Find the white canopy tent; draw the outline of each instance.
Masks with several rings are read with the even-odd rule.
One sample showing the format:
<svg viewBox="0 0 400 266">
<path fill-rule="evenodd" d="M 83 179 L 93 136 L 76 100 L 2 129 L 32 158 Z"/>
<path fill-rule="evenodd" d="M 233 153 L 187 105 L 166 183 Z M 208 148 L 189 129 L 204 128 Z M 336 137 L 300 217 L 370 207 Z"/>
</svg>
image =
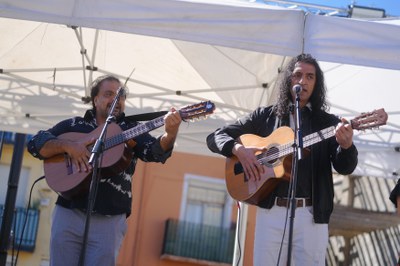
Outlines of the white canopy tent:
<svg viewBox="0 0 400 266">
<path fill-rule="evenodd" d="M 182 126 L 175 150 L 212 156 L 205 146 L 205 136 L 218 127 L 231 122 L 260 105 L 274 103 L 274 84 L 279 68 L 291 57 L 303 52 L 311 53 L 322 62 L 328 85 L 328 99 L 332 105 L 332 112 L 350 119 L 360 113 L 384 107 L 389 115 L 388 125 L 377 131 L 356 133 L 355 141 L 360 151 L 360 162 L 355 174 L 394 178 L 393 172 L 399 171 L 400 153 L 394 150 L 400 146 L 400 110 L 398 102 L 400 94 L 395 85 L 400 83 L 400 20 L 364 21 L 307 14 L 299 10 L 280 9 L 243 1 L 192 1 L 158 0 L 136 1 L 49 1 L 0 0 L 0 99 L 0 130 L 33 134 L 40 129 L 47 128 L 62 119 L 75 115 L 82 115 L 87 106 L 83 104 L 82 98 L 88 96 L 88 85 L 93 78 L 106 73 L 114 74 L 127 81 L 130 92 L 127 102 L 127 115 L 167 109 L 171 106 L 179 107 L 205 100 L 213 101 L 217 108 L 214 115 L 205 120 Z"/>
</svg>

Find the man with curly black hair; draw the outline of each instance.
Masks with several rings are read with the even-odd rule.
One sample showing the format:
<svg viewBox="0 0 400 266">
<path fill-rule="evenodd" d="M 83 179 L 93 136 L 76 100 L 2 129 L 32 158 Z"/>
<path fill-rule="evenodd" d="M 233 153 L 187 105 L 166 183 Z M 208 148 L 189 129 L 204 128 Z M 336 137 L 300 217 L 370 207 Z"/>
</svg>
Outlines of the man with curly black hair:
<svg viewBox="0 0 400 266">
<path fill-rule="evenodd" d="M 262 179 L 273 172 L 276 164 L 285 164 L 276 159 L 264 162 L 260 158 L 260 153 L 271 154 L 278 149 L 279 140 L 284 137 L 281 130 L 284 125 L 294 130 L 296 122 L 294 103 L 298 100 L 301 111 L 301 126 L 303 137 L 329 127 L 333 127 L 334 137 L 326 139 L 309 147 L 309 155 L 305 155 L 298 161 L 296 190 L 289 189 L 291 172 L 291 168 L 285 165 L 285 172 L 281 178 L 269 188 L 260 188 L 256 192 L 262 191 L 250 203 L 258 206 L 257 210 L 254 247 L 254 265 L 287 265 L 288 243 L 288 210 L 290 199 L 290 191 L 296 191 L 294 203 L 295 213 L 293 232 L 291 260 L 297 265 L 325 265 L 325 255 L 328 244 L 328 224 L 333 208 L 333 190 L 332 165 L 339 174 L 347 175 L 353 172 L 358 162 L 358 152 L 353 143 L 353 130 L 347 122 L 327 112 L 326 89 L 323 73 L 316 59 L 308 54 L 300 54 L 292 59 L 281 72 L 277 83 L 279 96 L 276 104 L 268 107 L 260 107 L 234 123 L 218 129 L 207 137 L 207 143 L 210 150 L 223 155 L 228 158 L 236 158 L 240 165 L 235 164 L 235 173 L 244 172 L 244 182 L 247 182 L 249 191 L 256 189 Z M 274 139 L 277 143 L 271 142 L 269 146 L 257 145 L 261 143 L 268 143 L 265 139 L 274 134 Z M 254 137 L 248 141 L 249 145 L 243 144 L 244 136 L 249 140 L 249 134 Z"/>
</svg>

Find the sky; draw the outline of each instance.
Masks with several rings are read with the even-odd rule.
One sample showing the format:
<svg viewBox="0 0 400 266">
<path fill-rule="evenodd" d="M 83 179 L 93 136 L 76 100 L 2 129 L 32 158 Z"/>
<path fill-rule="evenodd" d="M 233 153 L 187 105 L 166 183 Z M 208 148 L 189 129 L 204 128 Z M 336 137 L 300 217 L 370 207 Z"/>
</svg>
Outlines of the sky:
<svg viewBox="0 0 400 266">
<path fill-rule="evenodd" d="M 338 8 L 345 8 L 351 4 L 368 7 L 384 9 L 386 14 L 392 16 L 396 16 L 400 17 L 400 0 L 303 0 L 290 0 L 293 2 L 299 2 L 304 3 L 321 5 L 326 6 Z"/>
<path fill-rule="evenodd" d="M 354 1 L 350 0 L 307 0 L 303 1 L 295 0 L 297 2 L 316 4 L 334 7 L 346 7 L 349 5 L 353 4 L 355 5 L 368 7 L 385 9 L 385 13 L 388 15 L 395 16 L 400 16 L 400 0 L 358 0 Z"/>
</svg>

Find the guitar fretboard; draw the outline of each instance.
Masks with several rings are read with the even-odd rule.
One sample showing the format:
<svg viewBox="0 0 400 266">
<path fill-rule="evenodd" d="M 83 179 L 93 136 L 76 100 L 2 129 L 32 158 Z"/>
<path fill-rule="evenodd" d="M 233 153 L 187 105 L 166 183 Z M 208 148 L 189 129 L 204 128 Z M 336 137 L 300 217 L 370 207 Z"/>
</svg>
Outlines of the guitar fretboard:
<svg viewBox="0 0 400 266">
<path fill-rule="evenodd" d="M 275 161 L 294 152 L 294 141 L 288 143 L 274 147 L 270 148 L 266 151 L 256 156 L 258 161 L 262 164 L 267 164 Z M 305 148 L 322 141 L 329 138 L 333 137 L 335 134 L 335 128 L 336 127 L 332 126 L 316 132 L 303 137 L 303 147 Z"/>
<path fill-rule="evenodd" d="M 149 132 L 160 127 L 164 125 L 164 115 L 142 124 L 140 124 L 117 135 L 112 136 L 104 141 L 104 149 L 106 150 L 113 147 L 125 142 L 140 135 L 144 133 Z M 185 121 L 188 119 L 203 117 L 214 112 L 215 106 L 212 102 L 208 101 L 206 102 L 201 102 L 201 103 L 185 107 L 179 110 L 178 111 L 183 121 Z"/>
<path fill-rule="evenodd" d="M 160 127 L 164 125 L 164 120 L 163 116 L 158 118 L 154 119 L 127 130 L 123 132 L 122 133 L 111 137 L 105 141 L 105 149 L 108 149 L 127 141 L 144 133 L 151 131 Z"/>
</svg>

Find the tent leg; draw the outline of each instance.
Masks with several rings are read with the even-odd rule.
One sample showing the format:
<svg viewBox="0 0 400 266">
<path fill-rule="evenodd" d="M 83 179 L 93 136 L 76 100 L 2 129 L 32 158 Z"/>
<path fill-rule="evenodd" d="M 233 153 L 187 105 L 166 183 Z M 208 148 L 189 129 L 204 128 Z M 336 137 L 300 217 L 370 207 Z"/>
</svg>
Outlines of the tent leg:
<svg viewBox="0 0 400 266">
<path fill-rule="evenodd" d="M 236 231 L 235 235 L 234 252 L 232 265 L 237 266 L 241 266 L 243 265 L 244 255 L 245 244 L 246 232 L 248 213 L 248 205 L 244 203 L 240 202 L 238 202 L 238 211 L 237 216 Z"/>
</svg>

